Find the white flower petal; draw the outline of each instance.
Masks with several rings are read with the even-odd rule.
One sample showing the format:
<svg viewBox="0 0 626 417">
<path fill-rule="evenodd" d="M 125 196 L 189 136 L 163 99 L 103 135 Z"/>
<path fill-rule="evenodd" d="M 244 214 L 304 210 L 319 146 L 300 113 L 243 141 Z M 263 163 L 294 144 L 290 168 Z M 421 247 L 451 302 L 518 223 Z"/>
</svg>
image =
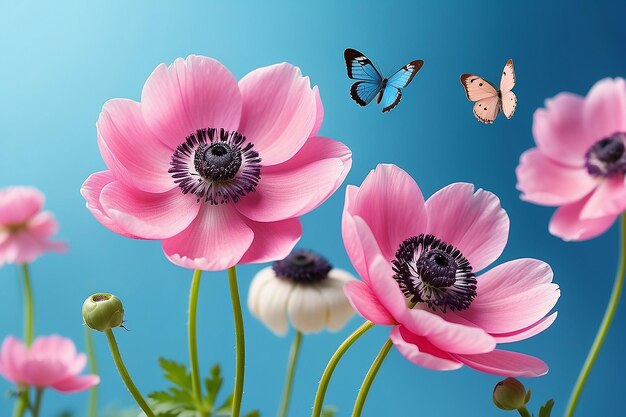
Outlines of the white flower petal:
<svg viewBox="0 0 626 417">
<path fill-rule="evenodd" d="M 287 305 L 290 298 L 296 287 L 289 281 L 278 279 L 274 279 L 268 281 L 263 287 L 259 294 L 259 300 L 258 307 L 260 320 L 277 335 L 282 336 L 286 334 L 288 329 L 287 312 Z"/>
<path fill-rule="evenodd" d="M 338 331 L 348 322 L 355 312 L 343 290 L 345 283 L 357 279 L 346 271 L 339 269 L 334 269 L 329 272 L 327 279 L 320 283 L 318 287 L 326 300 L 328 310 L 328 314 L 326 326 L 332 331 Z"/>
<path fill-rule="evenodd" d="M 269 281 L 273 279 L 277 279 L 273 269 L 271 266 L 263 269 L 258 272 L 254 277 L 250 285 L 248 293 L 248 307 L 252 314 L 258 318 L 260 315 L 259 308 L 261 296 L 262 291 L 264 287 Z"/>
<path fill-rule="evenodd" d="M 291 323 L 295 328 L 303 333 L 317 333 L 325 327 L 328 315 L 326 299 L 316 285 L 295 285 L 288 302 L 287 309 Z"/>
</svg>

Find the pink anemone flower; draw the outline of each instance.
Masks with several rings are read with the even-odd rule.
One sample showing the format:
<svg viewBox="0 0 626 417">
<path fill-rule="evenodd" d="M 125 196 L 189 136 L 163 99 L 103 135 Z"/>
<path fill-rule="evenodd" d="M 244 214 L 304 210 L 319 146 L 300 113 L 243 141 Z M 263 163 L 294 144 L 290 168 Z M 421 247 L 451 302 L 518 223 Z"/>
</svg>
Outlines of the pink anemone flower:
<svg viewBox="0 0 626 417">
<path fill-rule="evenodd" d="M 139 102 L 123 99 L 109 100 L 104 106 L 97 123 L 98 145 L 108 170 L 92 174 L 83 185 L 81 192 L 95 218 L 111 230 L 127 237 L 162 240 L 163 253 L 175 264 L 192 269 L 221 270 L 239 263 L 267 262 L 287 257 L 303 233 L 298 217 L 316 208 L 341 185 L 351 166 L 351 151 L 342 143 L 317 135 L 323 119 L 323 108 L 317 87 L 311 88 L 308 77 L 303 77 L 299 69 L 286 62 L 254 70 L 238 82 L 226 67 L 214 59 L 191 55 L 187 59 L 177 59 L 171 66 L 159 65 L 145 83 Z"/>
<path fill-rule="evenodd" d="M 50 241 L 51 237 L 58 231 L 58 225 L 51 212 L 41 212 L 45 200 L 44 195 L 36 189 L 31 187 L 16 186 L 0 189 L 0 266 L 6 263 L 17 264 L 30 263 L 44 253 L 50 251 L 61 252 L 66 249 L 65 243 Z"/>
<path fill-rule="evenodd" d="M 76 348 L 72 340 L 55 335 L 45 337 L 38 337 L 30 347 L 26 347 L 22 342 L 11 336 L 5 339 L 0 350 L 0 374 L 8 380 L 17 385 L 41 388 L 51 388 L 64 393 L 70 393 L 82 391 L 92 387 L 100 382 L 100 378 L 96 375 L 79 375 L 86 365 L 87 359 L 84 353 L 77 353 Z"/>
<path fill-rule="evenodd" d="M 619 78 L 607 79 L 596 82 L 585 98 L 569 93 L 561 93 L 546 102 L 545 107 L 534 111 L 533 134 L 537 146 L 522 154 L 517 170 L 518 186 L 523 200 L 542 205 L 559 206 L 551 219 L 549 229 L 551 233 L 565 240 L 586 240 L 597 236 L 606 231 L 626 208 L 626 80 Z"/>
<path fill-rule="evenodd" d="M 477 277 L 476 273 L 494 262 L 504 249 L 508 237 L 509 219 L 495 195 L 465 183 L 452 184 L 437 192 L 425 202 L 419 187 L 407 173 L 393 165 L 380 165 L 368 175 L 360 187 L 348 186 L 342 224 L 343 239 L 351 261 L 363 280 L 346 283 L 345 291 L 355 309 L 365 318 L 376 324 L 393 326 L 390 337 L 397 349 L 410 361 L 423 367 L 438 370 L 453 370 L 465 365 L 483 372 L 505 376 L 540 376 L 547 372 L 547 365 L 538 358 L 519 353 L 496 349 L 496 344 L 524 340 L 542 331 L 554 323 L 557 313 L 546 317 L 560 296 L 559 287 L 552 282 L 552 270 L 545 262 L 532 259 L 519 259 L 499 265 Z"/>
</svg>

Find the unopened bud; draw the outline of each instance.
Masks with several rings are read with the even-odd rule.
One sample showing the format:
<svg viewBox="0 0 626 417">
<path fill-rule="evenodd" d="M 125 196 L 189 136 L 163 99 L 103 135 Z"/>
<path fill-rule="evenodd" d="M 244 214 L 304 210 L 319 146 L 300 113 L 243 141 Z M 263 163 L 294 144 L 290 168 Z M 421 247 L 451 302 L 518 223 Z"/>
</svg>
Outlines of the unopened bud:
<svg viewBox="0 0 626 417">
<path fill-rule="evenodd" d="M 505 410 L 516 410 L 524 407 L 530 397 L 523 384 L 514 378 L 507 378 L 496 385 L 493 392 L 493 403 L 499 408 Z"/>
<path fill-rule="evenodd" d="M 92 295 L 85 300 L 82 309 L 82 315 L 85 324 L 92 329 L 103 332 L 112 328 L 121 326 L 123 322 L 124 311 L 122 303 L 118 298 L 111 294 L 105 293 L 98 293 Z"/>
</svg>

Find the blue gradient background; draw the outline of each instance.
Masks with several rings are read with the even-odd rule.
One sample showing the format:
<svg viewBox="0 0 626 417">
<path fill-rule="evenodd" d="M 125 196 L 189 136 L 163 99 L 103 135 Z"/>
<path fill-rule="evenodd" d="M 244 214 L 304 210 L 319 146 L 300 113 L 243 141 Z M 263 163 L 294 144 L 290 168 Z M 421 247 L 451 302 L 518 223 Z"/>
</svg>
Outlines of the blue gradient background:
<svg viewBox="0 0 626 417">
<path fill-rule="evenodd" d="M 547 377 L 523 381 L 533 388 L 532 409 L 552 395 L 557 399 L 555 416 L 560 414 L 599 322 L 610 290 L 617 256 L 616 228 L 589 243 L 565 243 L 547 233 L 551 210 L 519 201 L 514 171 L 520 154 L 534 144 L 531 133 L 532 113 L 547 98 L 563 90 L 584 94 L 600 77 L 624 75 L 626 69 L 624 3 L 533 2 L 526 6 L 494 1 L 477 8 L 474 2 L 389 5 L 324 1 L 295 4 L 142 1 L 138 2 L 106 1 L 22 2 L 0 4 L 0 185 L 34 184 L 47 194 L 46 208 L 55 212 L 62 226 L 60 236 L 72 246 L 67 256 L 47 255 L 33 265 L 38 334 L 59 333 L 74 339 L 84 350 L 80 308 L 85 296 L 97 291 L 111 291 L 124 300 L 130 332 L 117 331 L 123 354 L 139 388 L 145 393 L 164 387 L 156 361 L 161 355 L 187 362 L 186 311 L 191 272 L 173 266 L 163 256 L 158 242 L 135 241 L 114 235 L 98 223 L 85 208 L 78 189 L 87 175 L 104 167 L 96 146 L 95 123 L 103 102 L 114 97 L 139 98 L 142 85 L 157 64 L 193 53 L 217 57 L 239 78 L 255 68 L 282 61 L 294 63 L 319 86 L 327 115 L 320 133 L 343 141 L 353 149 L 355 163 L 346 183 L 359 184 L 378 162 L 394 162 L 411 173 L 427 196 L 453 181 L 468 181 L 498 194 L 511 219 L 510 241 L 500 261 L 532 256 L 549 262 L 562 289 L 557 323 L 538 337 L 509 347 L 542 357 L 552 367 Z M 491 390 L 499 378 L 467 369 L 451 372 L 435 372 L 415 367 L 393 350 L 373 387 L 364 415 L 441 417 L 455 415 L 502 416 L 491 404 Z M 342 54 L 347 46 L 364 51 L 386 75 L 412 59 L 425 59 L 425 65 L 406 92 L 401 105 L 386 115 L 377 107 L 360 108 L 350 99 Z M 281 390 L 290 339 L 277 339 L 245 311 L 248 357 L 244 409 L 260 408 L 264 416 L 274 415 Z M 205 373 L 214 362 L 222 363 L 230 386 L 234 368 L 234 339 L 225 273 L 207 273 L 202 283 L 199 320 L 201 364 Z M 580 404 L 579 415 L 619 415 L 622 408 L 615 396 L 623 396 L 623 365 L 625 312 L 621 307 Z M 497 82 L 504 62 L 512 57 L 516 62 L 518 107 L 513 120 L 500 116 L 492 127 L 476 122 L 458 79 L 460 73 L 475 72 Z M 292 416 L 307 417 L 324 364 L 341 340 L 362 321 L 356 317 L 340 334 L 323 334 L 305 339 L 293 397 Z M 388 331 L 380 328 L 364 336 L 338 367 L 326 401 L 339 407 L 341 417 L 349 414 L 359 384 Z M 350 268 L 339 230 L 344 187 L 325 204 L 303 218 L 305 234 L 299 246 L 322 249 L 337 266 Z M 0 268 L 0 335 L 21 334 L 21 306 L 16 267 Z M 132 404 L 115 371 L 102 334 L 95 334 L 102 375 L 101 406 Z M 84 416 L 87 394 L 64 396 L 50 391 L 44 404 L 43 416 L 49 417 L 66 408 Z M 260 266 L 243 266 L 239 273 L 244 302 L 250 278 Z M 0 396 L 0 417 L 8 416 L 11 402 Z M 11 385 L 0 380 L 0 392 L 7 392 Z"/>
</svg>

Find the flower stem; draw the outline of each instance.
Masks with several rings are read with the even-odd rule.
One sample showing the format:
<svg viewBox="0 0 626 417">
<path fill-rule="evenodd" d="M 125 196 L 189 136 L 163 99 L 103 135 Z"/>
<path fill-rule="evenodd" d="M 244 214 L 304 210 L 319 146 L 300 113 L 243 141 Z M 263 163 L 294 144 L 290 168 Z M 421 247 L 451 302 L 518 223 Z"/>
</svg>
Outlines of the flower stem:
<svg viewBox="0 0 626 417">
<path fill-rule="evenodd" d="M 522 408 L 517 409 L 517 410 L 521 417 L 532 417 L 531 413 L 527 410 L 526 406 L 522 406 Z"/>
<path fill-rule="evenodd" d="M 127 388 L 141 409 L 143 410 L 147 417 L 155 417 L 155 415 L 150 408 L 133 382 L 127 369 L 124 364 L 113 333 L 111 329 L 105 331 L 109 345 L 115 364 L 122 379 Z"/>
<path fill-rule="evenodd" d="M 366 321 L 346 339 L 341 344 L 331 358 L 324 371 L 317 390 L 313 408 L 312 417 L 320 417 L 327 388 L 333 373 L 339 361 L 345 353 L 357 339 L 358 339 L 366 332 L 374 326 L 374 322 Z"/>
<path fill-rule="evenodd" d="M 245 359 L 245 342 L 244 327 L 240 299 L 237 280 L 236 265 L 228 269 L 229 284 L 234 318 L 236 341 L 236 368 L 235 383 L 232 402 L 232 412 L 231 417 L 239 417 L 243 393 L 244 381 Z"/>
<path fill-rule="evenodd" d="M 87 326 L 85 326 L 85 336 L 87 355 L 91 373 L 97 376 L 98 371 L 93 339 L 92 333 L 91 329 Z M 97 417 L 98 393 L 98 385 L 94 385 L 90 390 L 87 417 Z"/>
<path fill-rule="evenodd" d="M 42 388 L 37 388 L 36 391 L 35 400 L 32 411 L 32 417 L 38 417 L 39 415 L 42 401 L 44 389 Z"/>
<path fill-rule="evenodd" d="M 189 306 L 188 338 L 192 383 L 192 388 L 197 410 L 201 417 L 207 416 L 202 404 L 202 393 L 198 359 L 197 340 L 197 309 L 200 283 L 202 270 L 195 270 L 193 274 L 192 283 L 190 291 Z"/>
<path fill-rule="evenodd" d="M 28 407 L 29 401 L 29 394 L 28 387 L 20 387 L 17 394 L 18 398 L 14 408 L 13 417 L 22 417 Z"/>
<path fill-rule="evenodd" d="M 26 263 L 22 264 L 23 286 L 24 316 L 24 341 L 27 347 L 32 344 L 34 331 L 34 306 L 32 289 L 30 276 L 29 265 Z"/>
<path fill-rule="evenodd" d="M 352 417 L 360 417 L 371 386 L 381 366 L 393 345 L 392 341 L 389 338 L 382 347 L 367 373 L 363 381 L 354 406 Z"/>
<path fill-rule="evenodd" d="M 289 405 L 291 399 L 291 395 L 296 365 L 299 354 L 302 338 L 302 334 L 300 331 L 296 331 L 290 352 L 286 380 L 279 413 L 278 412 L 278 417 L 287 417 Z"/>
<path fill-rule="evenodd" d="M 621 235 L 620 252 L 617 271 L 611 295 L 605 311 L 604 316 L 593 343 L 573 389 L 565 413 L 565 417 L 572 417 L 575 411 L 579 398 L 606 336 L 617 308 L 624 281 L 624 276 L 626 272 L 626 214 L 622 214 L 621 219 Z"/>
</svg>

